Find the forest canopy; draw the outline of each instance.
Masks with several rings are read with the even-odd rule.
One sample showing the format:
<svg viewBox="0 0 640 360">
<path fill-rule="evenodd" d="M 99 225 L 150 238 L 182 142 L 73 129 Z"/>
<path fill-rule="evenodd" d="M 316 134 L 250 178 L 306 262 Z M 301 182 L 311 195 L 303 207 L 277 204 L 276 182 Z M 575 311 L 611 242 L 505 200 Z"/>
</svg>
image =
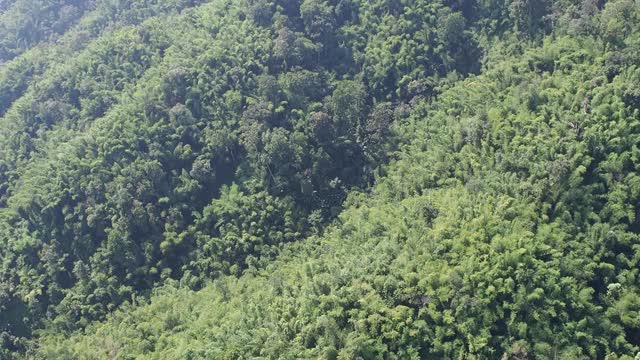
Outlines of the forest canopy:
<svg viewBox="0 0 640 360">
<path fill-rule="evenodd" d="M 640 345 L 640 4 L 633 0 L 428 0 L 92 0 L 0 0 L 0 359 L 317 359 L 586 359 L 639 359 Z"/>
</svg>

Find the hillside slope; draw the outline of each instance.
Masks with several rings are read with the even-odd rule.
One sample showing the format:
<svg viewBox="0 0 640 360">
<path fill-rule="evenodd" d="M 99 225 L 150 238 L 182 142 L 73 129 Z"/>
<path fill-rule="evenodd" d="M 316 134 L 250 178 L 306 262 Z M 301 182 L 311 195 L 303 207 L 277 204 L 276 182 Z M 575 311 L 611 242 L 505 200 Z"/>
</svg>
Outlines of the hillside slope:
<svg viewBox="0 0 640 360">
<path fill-rule="evenodd" d="M 415 107 L 410 118 L 394 125 L 401 145 L 370 195 L 352 192 L 338 221 L 322 235 L 291 246 L 265 269 L 248 268 L 241 277 L 222 277 L 198 292 L 185 288 L 188 278 L 157 290 L 147 305 L 128 305 L 106 321 L 66 340 L 54 336 L 46 338 L 36 354 L 45 358 L 201 358 L 365 358 L 547 358 L 552 359 L 633 358 L 640 349 L 640 293 L 638 286 L 640 243 L 638 235 L 640 109 L 635 101 L 640 71 L 635 65 L 610 73 L 607 43 L 589 36 L 551 37 L 517 57 L 496 52 L 483 75 L 471 77 L 442 92 L 433 104 L 423 101 Z"/>
<path fill-rule="evenodd" d="M 51 13 L 31 14 L 25 0 L 0 11 L 48 18 L 31 26 L 47 35 L 4 44 L 0 81 L 0 157 L 0 357 L 56 359 L 133 358 L 563 358 L 633 358 L 640 350 L 639 230 L 640 182 L 638 175 L 640 128 L 640 10 L 637 2 L 622 0 L 606 2 L 536 1 L 493 2 L 312 0 L 298 1 L 234 0 L 154 2 L 97 1 L 52 31 L 49 26 L 64 14 L 65 1 L 50 1 Z M 5 24 L 1 31 L 23 34 Z"/>
<path fill-rule="evenodd" d="M 423 1 L 416 3 L 341 1 L 144 1 L 108 0 L 82 3 L 82 10 L 66 0 L 23 0 L 3 5 L 0 32 L 4 32 L 0 88 L 0 340 L 3 356 L 23 353 L 37 330 L 45 327 L 66 333 L 81 329 L 137 296 L 144 297 L 165 280 L 189 277 L 194 288 L 225 274 L 240 274 L 246 267 L 269 263 L 283 245 L 317 232 L 339 213 L 348 190 L 369 187 L 393 143 L 388 126 L 406 113 L 394 109 L 413 98 L 431 95 L 453 70 L 460 76 L 479 71 L 481 50 L 474 29 L 487 19 L 466 19 L 456 6 Z M 505 30 L 497 25 L 490 30 L 497 33 Z M 477 5 L 480 14 L 488 11 Z"/>
</svg>

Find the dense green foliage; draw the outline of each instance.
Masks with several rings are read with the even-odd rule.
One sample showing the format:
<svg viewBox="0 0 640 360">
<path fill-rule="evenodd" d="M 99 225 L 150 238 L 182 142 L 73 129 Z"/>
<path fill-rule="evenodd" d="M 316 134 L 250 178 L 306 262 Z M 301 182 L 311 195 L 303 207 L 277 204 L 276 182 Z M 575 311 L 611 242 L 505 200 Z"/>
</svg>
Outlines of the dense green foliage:
<svg viewBox="0 0 640 360">
<path fill-rule="evenodd" d="M 0 6 L 0 130 L 0 357 L 57 359 L 128 358 L 424 358 L 634 358 L 640 349 L 640 8 L 631 0 L 595 2 L 520 0 L 510 2 L 361 0 L 321 0 L 105 1 L 83 2 L 24 0 Z"/>
</svg>

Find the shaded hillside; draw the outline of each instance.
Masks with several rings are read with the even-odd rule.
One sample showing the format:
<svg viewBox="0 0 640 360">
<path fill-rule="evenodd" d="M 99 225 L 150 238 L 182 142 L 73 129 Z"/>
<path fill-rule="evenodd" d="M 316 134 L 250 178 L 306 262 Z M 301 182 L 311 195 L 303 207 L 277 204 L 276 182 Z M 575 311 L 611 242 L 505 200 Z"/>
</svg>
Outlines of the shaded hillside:
<svg viewBox="0 0 640 360">
<path fill-rule="evenodd" d="M 640 349 L 638 210 L 640 190 L 637 174 L 640 104 L 638 4 L 624 0 L 603 3 L 541 2 L 319 1 L 218 0 L 205 3 L 97 2 L 57 36 L 26 43 L 0 70 L 4 114 L 0 120 L 0 338 L 3 356 L 37 358 L 297 358 L 633 358 Z M 86 42 L 72 41 L 84 31 Z"/>
<path fill-rule="evenodd" d="M 124 358 L 145 354 L 151 358 L 549 358 L 633 358 L 640 348 L 640 304 L 637 284 L 639 253 L 637 206 L 638 200 L 637 151 L 640 109 L 628 101 L 638 79 L 638 70 L 632 66 L 607 80 L 605 43 L 589 36 L 558 37 L 515 58 L 497 51 L 484 75 L 470 78 L 444 91 L 432 105 L 422 101 L 409 118 L 393 127 L 402 144 L 371 194 L 352 193 L 338 221 L 323 235 L 289 247 L 277 260 L 263 269 L 250 268 L 239 278 L 226 276 L 195 292 L 187 288 L 189 277 L 156 290 L 149 304 L 125 307 L 105 322 L 60 343 L 54 336 L 40 348 L 39 355 L 65 358 L 115 355 Z"/>
</svg>

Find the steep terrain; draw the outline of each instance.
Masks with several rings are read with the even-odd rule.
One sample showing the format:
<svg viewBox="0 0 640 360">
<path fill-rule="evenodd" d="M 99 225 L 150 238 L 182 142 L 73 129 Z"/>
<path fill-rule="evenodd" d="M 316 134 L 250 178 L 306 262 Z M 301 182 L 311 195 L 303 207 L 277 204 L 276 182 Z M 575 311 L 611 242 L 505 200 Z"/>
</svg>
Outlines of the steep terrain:
<svg viewBox="0 0 640 360">
<path fill-rule="evenodd" d="M 1 16 L 47 18 L 30 26 L 2 19 L 0 30 L 21 37 L 20 27 L 32 26 L 45 35 L 3 43 L 0 92 L 0 357 L 56 359 L 133 358 L 365 358 L 633 358 L 640 350 L 640 180 L 638 176 L 640 132 L 640 8 L 634 1 L 586 2 L 548 2 L 306 1 L 220 0 L 209 2 L 151 2 L 107 1 L 75 6 L 75 15 L 58 27 L 65 1 L 51 2 L 48 12 L 30 12 L 43 1 L 19 1 L 5 5 Z"/>
</svg>

